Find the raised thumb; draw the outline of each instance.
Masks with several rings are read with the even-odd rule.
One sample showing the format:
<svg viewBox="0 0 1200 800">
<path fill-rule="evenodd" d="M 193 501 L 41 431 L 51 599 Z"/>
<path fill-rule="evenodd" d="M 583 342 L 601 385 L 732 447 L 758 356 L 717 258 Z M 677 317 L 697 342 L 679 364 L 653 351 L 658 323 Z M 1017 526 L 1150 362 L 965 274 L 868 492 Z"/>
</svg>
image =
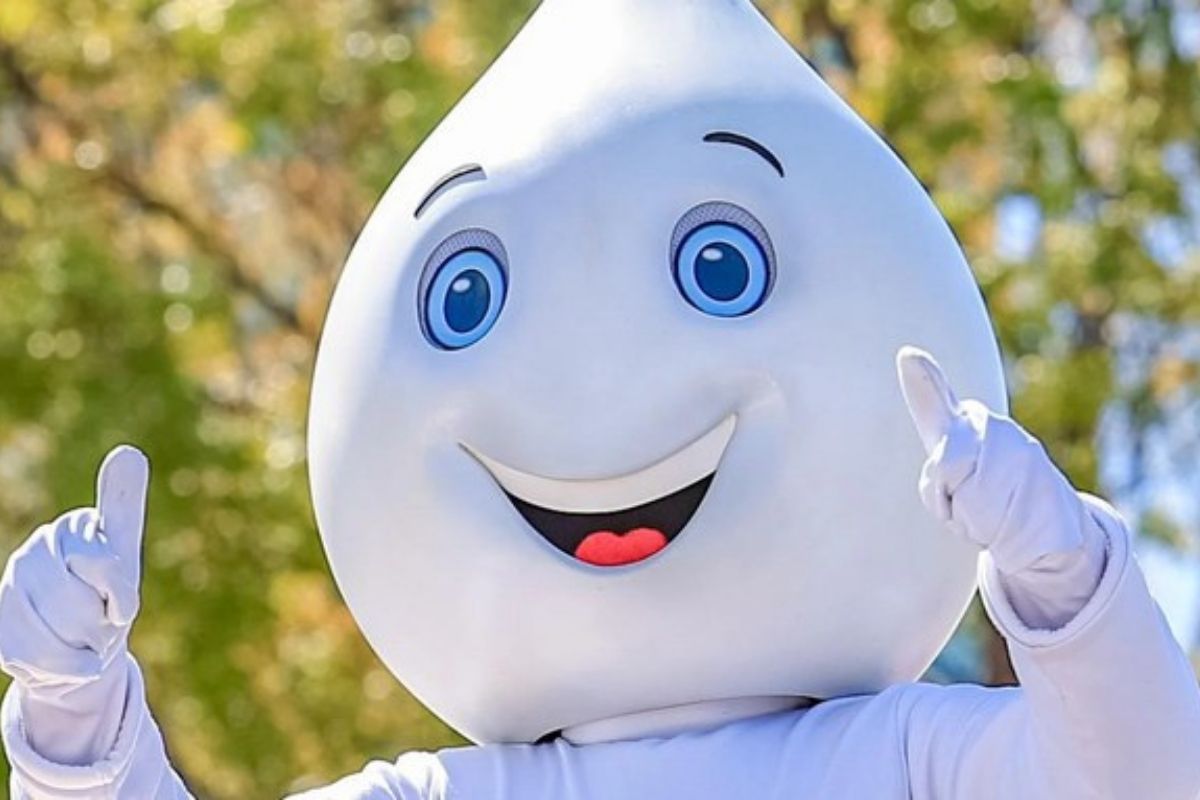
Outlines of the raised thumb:
<svg viewBox="0 0 1200 800">
<path fill-rule="evenodd" d="M 141 451 L 131 445 L 120 445 L 109 452 L 99 469 L 97 481 L 97 508 L 99 519 L 98 527 L 115 555 L 119 558 L 127 575 L 136 586 L 140 573 L 141 547 L 145 523 L 149 475 L 149 461 Z"/>
</svg>

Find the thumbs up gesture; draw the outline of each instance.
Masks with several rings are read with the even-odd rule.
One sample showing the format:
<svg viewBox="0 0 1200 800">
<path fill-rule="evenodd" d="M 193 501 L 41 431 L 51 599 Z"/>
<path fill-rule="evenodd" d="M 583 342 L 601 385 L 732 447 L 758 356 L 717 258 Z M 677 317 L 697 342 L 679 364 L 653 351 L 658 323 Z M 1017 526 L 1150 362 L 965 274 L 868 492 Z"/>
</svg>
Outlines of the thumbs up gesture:
<svg viewBox="0 0 1200 800">
<path fill-rule="evenodd" d="M 37 529 L 9 559 L 0 582 L 0 667 L 27 691 L 61 692 L 97 681 L 110 665 L 118 662 L 123 669 L 128 631 L 138 612 L 141 551 L 149 473 L 148 459 L 138 449 L 124 445 L 110 452 L 99 469 L 95 507 L 74 510 Z"/>
<path fill-rule="evenodd" d="M 989 552 L 999 572 L 1009 575 L 1022 574 L 1047 556 L 1077 552 L 1096 528 L 1078 494 L 1050 459 L 1039 442 L 1009 418 L 994 413 L 976 400 L 959 400 L 938 363 L 926 352 L 907 346 L 896 355 L 900 385 L 911 416 L 927 456 L 918 484 L 923 504 L 953 530 Z"/>
</svg>

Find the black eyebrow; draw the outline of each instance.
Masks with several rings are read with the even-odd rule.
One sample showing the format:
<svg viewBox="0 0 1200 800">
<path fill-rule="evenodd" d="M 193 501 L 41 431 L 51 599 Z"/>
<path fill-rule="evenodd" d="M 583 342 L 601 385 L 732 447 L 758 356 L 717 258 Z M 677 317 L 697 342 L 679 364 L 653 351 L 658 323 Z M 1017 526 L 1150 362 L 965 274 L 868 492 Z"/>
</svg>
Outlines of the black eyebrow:
<svg viewBox="0 0 1200 800">
<path fill-rule="evenodd" d="M 784 168 L 778 157 L 764 145 L 742 134 L 726 131 L 714 131 L 704 136 L 704 141 L 710 143 L 718 143 L 736 145 L 754 152 L 770 164 L 781 177 L 786 177 Z"/>
<path fill-rule="evenodd" d="M 447 189 L 454 184 L 465 179 L 477 176 L 481 179 L 486 179 L 487 175 L 483 167 L 477 164 L 468 164 L 454 170 L 438 181 L 425 195 L 418 205 L 414 213 L 414 218 L 419 218 L 432 203 L 436 199 Z"/>
</svg>

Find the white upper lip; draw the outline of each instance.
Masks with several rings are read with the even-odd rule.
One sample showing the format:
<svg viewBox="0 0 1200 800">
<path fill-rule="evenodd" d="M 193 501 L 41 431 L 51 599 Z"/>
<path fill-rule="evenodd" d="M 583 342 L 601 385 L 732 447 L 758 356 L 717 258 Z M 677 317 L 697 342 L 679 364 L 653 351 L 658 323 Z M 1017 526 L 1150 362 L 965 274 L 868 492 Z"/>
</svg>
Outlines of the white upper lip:
<svg viewBox="0 0 1200 800">
<path fill-rule="evenodd" d="M 635 507 L 664 497 L 693 484 L 715 472 L 733 434 L 737 421 L 737 414 L 730 414 L 710 430 L 674 453 L 634 472 L 603 479 L 558 479 L 528 473 L 498 461 L 463 443 L 462 447 L 483 465 L 505 491 L 532 505 L 565 513 L 607 513 Z"/>
</svg>

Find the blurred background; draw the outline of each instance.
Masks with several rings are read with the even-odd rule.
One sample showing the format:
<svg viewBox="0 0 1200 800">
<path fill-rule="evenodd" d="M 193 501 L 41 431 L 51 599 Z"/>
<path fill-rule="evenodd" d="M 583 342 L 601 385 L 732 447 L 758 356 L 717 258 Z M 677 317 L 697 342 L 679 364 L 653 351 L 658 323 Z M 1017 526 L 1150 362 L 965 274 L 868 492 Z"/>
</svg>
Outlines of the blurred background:
<svg viewBox="0 0 1200 800">
<path fill-rule="evenodd" d="M 535 4 L 531 0 L 4 0 L 0 4 L 0 556 L 8 553 L 39 522 L 70 506 L 91 504 L 94 467 L 112 443 L 137 441 L 154 460 L 143 608 L 132 642 L 148 674 L 151 700 L 180 770 L 201 798 L 273 796 L 358 770 L 366 759 L 458 741 L 401 689 L 364 646 L 328 575 L 313 524 L 306 485 L 303 430 L 312 357 L 326 301 L 353 237 L 394 172 L 504 45 Z M 1200 0 L 762 0 L 759 5 L 844 97 L 897 147 L 956 229 L 985 291 L 1001 335 L 1017 413 L 1079 485 L 1105 493 L 1137 523 L 1142 561 L 1181 641 L 1195 652 L 1200 622 Z M 933 670 L 931 679 L 1005 682 L 1012 677 L 995 635 L 975 610 Z"/>
</svg>

